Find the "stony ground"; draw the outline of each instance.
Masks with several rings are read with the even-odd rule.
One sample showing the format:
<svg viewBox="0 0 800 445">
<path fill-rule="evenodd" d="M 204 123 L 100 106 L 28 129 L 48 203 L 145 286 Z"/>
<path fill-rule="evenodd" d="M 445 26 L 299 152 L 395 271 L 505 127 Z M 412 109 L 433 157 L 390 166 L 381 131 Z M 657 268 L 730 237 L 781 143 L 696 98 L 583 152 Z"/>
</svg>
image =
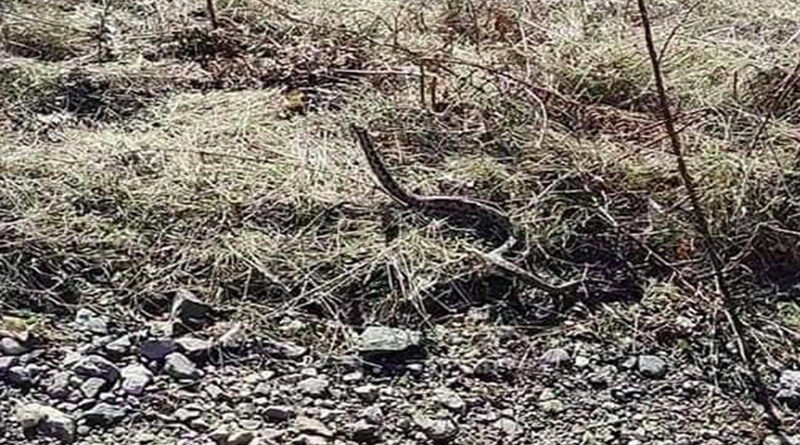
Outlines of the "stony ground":
<svg viewBox="0 0 800 445">
<path fill-rule="evenodd" d="M 794 0 L 646 0 L 687 164 L 723 261 L 734 304 L 746 328 L 740 338 L 731 331 L 705 247 L 661 121 L 637 3 L 629 0 L 217 0 L 214 14 L 199 0 L 1 0 L 0 16 L 0 445 L 26 443 L 133 444 L 543 444 L 699 445 L 800 443 L 800 13 Z M 580 280 L 579 290 L 552 297 L 484 259 L 497 242 L 478 227 L 402 209 L 376 186 L 348 125 L 365 126 L 398 182 L 418 194 L 470 196 L 504 209 L 521 236 L 520 246 L 507 254 L 517 265 L 557 283 Z M 751 348 L 769 398 L 781 416 L 781 437 L 768 428 L 736 343 L 743 338 Z"/>
<path fill-rule="evenodd" d="M 745 398 L 730 397 L 708 380 L 700 369 L 683 359 L 598 341 L 576 325 L 535 334 L 494 324 L 492 310 L 476 308 L 425 333 L 369 326 L 354 339 L 351 356 L 329 357 L 322 351 L 285 342 L 251 338 L 240 323 L 216 319 L 215 310 L 187 292 L 177 297 L 169 317 L 135 326 L 123 325 L 89 309 L 81 309 L 74 320 L 53 320 L 29 331 L 17 329 L 25 321 L 6 316 L 0 363 L 0 443 L 171 444 L 277 444 L 376 443 L 399 444 L 447 443 L 458 444 L 518 443 L 547 444 L 691 444 L 782 443 L 765 430 L 756 407 Z M 789 404 L 800 403 L 800 373 L 784 372 L 775 397 Z M 284 326 L 287 337 L 307 326 L 297 318 Z"/>
</svg>

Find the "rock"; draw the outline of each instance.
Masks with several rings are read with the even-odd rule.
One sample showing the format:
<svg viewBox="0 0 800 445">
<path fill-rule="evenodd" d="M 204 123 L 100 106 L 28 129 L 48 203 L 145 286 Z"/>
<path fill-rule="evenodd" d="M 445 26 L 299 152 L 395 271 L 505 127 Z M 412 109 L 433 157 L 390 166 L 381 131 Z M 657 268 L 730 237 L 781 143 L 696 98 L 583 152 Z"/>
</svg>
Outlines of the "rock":
<svg viewBox="0 0 800 445">
<path fill-rule="evenodd" d="M 5 371 L 4 376 L 5 380 L 9 382 L 10 384 L 21 387 L 27 387 L 33 385 L 33 379 L 25 367 L 21 366 L 12 366 Z"/>
<path fill-rule="evenodd" d="M 230 428 L 227 426 L 223 425 L 208 433 L 210 439 L 217 443 L 222 444 L 226 442 L 228 437 L 231 433 Z"/>
<path fill-rule="evenodd" d="M 549 414 L 557 414 L 563 412 L 565 408 L 563 403 L 557 399 L 551 399 L 553 400 L 548 400 L 540 402 L 539 406 L 542 411 Z"/>
<path fill-rule="evenodd" d="M 381 435 L 380 427 L 375 424 L 369 423 L 364 420 L 359 420 L 349 426 L 351 439 L 360 443 L 374 443 L 380 441 Z"/>
<path fill-rule="evenodd" d="M 300 391 L 310 396 L 319 398 L 325 396 L 328 392 L 329 381 L 325 378 L 315 377 L 311 377 L 299 382 L 297 386 Z"/>
<path fill-rule="evenodd" d="M 800 408 L 800 371 L 796 370 L 783 370 L 780 376 L 778 384 L 778 390 L 776 397 L 779 402 L 784 403 L 792 409 L 796 409 Z"/>
<path fill-rule="evenodd" d="M 202 431 L 207 431 L 210 427 L 210 425 L 205 421 L 201 418 L 196 418 L 189 421 L 189 427 L 193 429 L 193 430 Z"/>
<path fill-rule="evenodd" d="M 37 433 L 43 436 L 53 438 L 64 444 L 73 443 L 76 437 L 76 425 L 73 418 L 52 407 L 35 403 L 18 406 L 15 416 L 22 426 L 23 430 L 32 434 Z"/>
<path fill-rule="evenodd" d="M 212 400 L 219 400 L 225 397 L 225 393 L 223 389 L 219 386 L 215 384 L 210 384 L 203 388 L 208 397 Z"/>
<path fill-rule="evenodd" d="M 276 421 L 285 421 L 293 417 L 295 413 L 293 408 L 288 406 L 280 405 L 274 405 L 266 408 L 264 412 L 265 416 L 271 420 Z"/>
<path fill-rule="evenodd" d="M 210 341 L 190 336 L 185 336 L 175 340 L 175 343 L 180 350 L 187 354 L 194 356 L 205 354 L 211 349 L 212 344 Z"/>
<path fill-rule="evenodd" d="M 665 377 L 667 370 L 665 361 L 659 357 L 651 355 L 641 355 L 638 360 L 638 368 L 640 373 L 645 377 L 658 379 Z"/>
<path fill-rule="evenodd" d="M 377 386 L 367 384 L 369 385 L 362 385 L 354 388 L 354 392 L 359 398 L 368 403 L 372 403 L 378 399 L 379 393 Z"/>
<path fill-rule="evenodd" d="M 212 312 L 212 307 L 201 300 L 188 290 L 180 289 L 177 293 L 172 305 L 171 316 L 172 320 L 178 320 L 182 323 L 188 326 L 196 326 L 206 321 Z"/>
<path fill-rule="evenodd" d="M 101 402 L 96 405 L 88 411 L 85 412 L 82 417 L 89 425 L 95 425 L 110 426 L 122 420 L 126 415 L 125 409 L 107 403 Z"/>
<path fill-rule="evenodd" d="M 253 431 L 239 430 L 232 433 L 227 437 L 226 441 L 226 445 L 246 445 L 251 443 L 255 437 L 255 433 Z"/>
<path fill-rule="evenodd" d="M 301 433 L 305 433 L 328 438 L 333 437 L 333 432 L 323 423 L 315 419 L 305 416 L 297 416 L 293 423 L 293 427 Z"/>
<path fill-rule="evenodd" d="M 325 437 L 318 436 L 305 434 L 302 434 L 297 437 L 297 439 L 291 443 L 294 445 L 327 445 L 328 441 Z"/>
<path fill-rule="evenodd" d="M 511 437 L 520 436 L 523 432 L 523 428 L 516 422 L 510 419 L 506 418 L 502 418 L 495 422 L 494 426 L 506 436 Z"/>
<path fill-rule="evenodd" d="M 32 337 L 29 323 L 26 319 L 18 317 L 4 315 L 0 315 L 0 337 L 10 337 L 24 344 L 30 343 Z"/>
<path fill-rule="evenodd" d="M 75 318 L 75 322 L 78 327 L 86 330 L 94 334 L 103 335 L 108 333 L 107 318 L 97 315 L 89 309 L 83 308 L 78 310 Z"/>
<path fill-rule="evenodd" d="M 122 383 L 121 386 L 123 391 L 128 394 L 135 395 L 141 395 L 144 391 L 145 387 L 150 383 L 153 377 L 152 372 L 141 364 L 131 364 L 121 370 Z"/>
<path fill-rule="evenodd" d="M 238 423 L 241 428 L 245 430 L 252 431 L 258 430 L 261 426 L 262 422 L 256 419 L 240 419 Z"/>
<path fill-rule="evenodd" d="M 367 356 L 382 355 L 409 354 L 415 355 L 421 351 L 421 332 L 387 327 L 376 326 L 365 328 L 358 339 L 357 348 L 360 353 Z"/>
<path fill-rule="evenodd" d="M 308 350 L 307 348 L 289 343 L 275 342 L 266 342 L 263 347 L 267 355 L 277 358 L 292 359 L 297 359 L 305 355 Z"/>
<path fill-rule="evenodd" d="M 547 351 L 542 355 L 541 360 L 544 363 L 548 365 L 558 367 L 567 365 L 571 362 L 571 358 L 569 354 L 565 349 L 561 348 L 552 348 Z"/>
<path fill-rule="evenodd" d="M 200 411 L 194 410 L 195 409 L 178 408 L 172 415 L 178 422 L 183 423 L 187 423 L 191 421 L 200 417 L 201 415 Z"/>
<path fill-rule="evenodd" d="M 589 358 L 585 356 L 577 356 L 574 362 L 574 366 L 579 369 L 587 368 L 589 366 L 590 362 Z"/>
<path fill-rule="evenodd" d="M 17 360 L 16 357 L 7 356 L 3 356 L 1 357 L 0 358 L 0 375 L 8 371 L 11 367 L 15 365 Z"/>
<path fill-rule="evenodd" d="M 0 354 L 5 355 L 16 356 L 21 355 L 27 352 L 28 348 L 22 344 L 19 340 L 9 337 L 5 337 L 0 340 Z"/>
<path fill-rule="evenodd" d="M 448 388 L 440 388 L 435 391 L 433 398 L 436 402 L 449 409 L 454 411 L 458 411 L 462 410 L 465 406 L 463 399 L 456 393 Z"/>
<path fill-rule="evenodd" d="M 166 356 L 164 370 L 167 374 L 177 379 L 196 379 L 201 377 L 202 373 L 186 356 L 180 353 L 175 352 Z"/>
<path fill-rule="evenodd" d="M 384 421 L 384 414 L 382 410 L 379 406 L 375 405 L 371 405 L 363 409 L 360 414 L 361 417 L 368 422 L 378 425 L 382 425 Z"/>
<path fill-rule="evenodd" d="M 106 380 L 102 378 L 98 377 L 91 377 L 84 381 L 80 388 L 81 393 L 87 398 L 92 399 L 96 398 L 107 384 Z"/>
<path fill-rule="evenodd" d="M 178 347 L 175 341 L 171 339 L 166 338 L 164 339 L 145 341 L 140 347 L 140 354 L 141 356 L 151 360 L 163 360 L 170 354 L 177 351 Z"/>
<path fill-rule="evenodd" d="M 105 350 L 110 354 L 114 356 L 119 357 L 123 356 L 127 354 L 131 351 L 132 347 L 131 339 L 129 335 L 125 335 L 105 345 Z"/>
<path fill-rule="evenodd" d="M 345 383 L 354 383 L 359 381 L 363 379 L 363 374 L 359 371 L 354 371 L 349 373 L 342 376 L 342 381 Z"/>
<path fill-rule="evenodd" d="M 88 377 L 96 377 L 101 378 L 110 384 L 113 384 L 117 379 L 119 375 L 119 370 L 115 365 L 103 357 L 96 355 L 90 355 L 81 358 L 74 364 L 72 368 L 75 373 Z"/>
<path fill-rule="evenodd" d="M 433 441 L 439 443 L 448 442 L 454 439 L 458 433 L 458 427 L 450 419 L 436 419 L 428 423 L 426 427 L 422 427 L 426 436 Z"/>
</svg>

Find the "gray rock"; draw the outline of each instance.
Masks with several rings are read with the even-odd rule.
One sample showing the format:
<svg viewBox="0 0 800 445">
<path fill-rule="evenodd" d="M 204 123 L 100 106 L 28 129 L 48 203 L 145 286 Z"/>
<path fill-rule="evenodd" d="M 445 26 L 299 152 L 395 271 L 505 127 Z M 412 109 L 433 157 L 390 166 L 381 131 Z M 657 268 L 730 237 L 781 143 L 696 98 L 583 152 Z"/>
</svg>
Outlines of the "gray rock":
<svg viewBox="0 0 800 445">
<path fill-rule="evenodd" d="M 12 366 L 6 370 L 3 377 L 7 381 L 12 385 L 23 387 L 31 386 L 34 382 L 32 376 L 28 372 L 25 367 L 21 366 Z"/>
<path fill-rule="evenodd" d="M 580 355 L 576 357 L 574 362 L 574 366 L 579 369 L 587 368 L 588 367 L 590 363 L 590 359 L 588 357 Z"/>
<path fill-rule="evenodd" d="M 342 381 L 345 383 L 352 383 L 357 382 L 363 379 L 363 374 L 359 371 L 354 371 L 347 374 L 346 374 L 342 377 Z"/>
<path fill-rule="evenodd" d="M 94 334 L 104 335 L 108 333 L 108 325 L 106 317 L 98 316 L 91 310 L 84 308 L 78 310 L 76 315 L 75 322 L 78 327 L 86 330 Z"/>
<path fill-rule="evenodd" d="M 0 340 L 0 354 L 5 355 L 16 356 L 21 355 L 28 352 L 28 348 L 15 338 L 5 337 Z"/>
<path fill-rule="evenodd" d="M 305 434 L 301 434 L 291 443 L 294 445 L 328 445 L 328 439 L 324 437 L 320 436 Z"/>
<path fill-rule="evenodd" d="M 262 382 L 257 384 L 253 391 L 254 394 L 258 396 L 268 396 L 272 394 L 273 390 L 271 384 L 266 382 Z"/>
<path fill-rule="evenodd" d="M 293 423 L 293 427 L 301 433 L 311 434 L 328 438 L 333 437 L 333 432 L 323 423 L 318 420 L 305 416 L 297 416 Z"/>
<path fill-rule="evenodd" d="M 502 418 L 495 422 L 494 426 L 506 436 L 511 437 L 515 437 L 521 435 L 523 432 L 523 428 L 516 422 L 510 419 L 506 418 Z"/>
<path fill-rule="evenodd" d="M 152 372 L 142 365 L 138 364 L 131 364 L 121 370 L 122 383 L 121 386 L 123 391 L 128 394 L 135 395 L 141 395 L 148 384 L 149 384 L 153 377 Z"/>
<path fill-rule="evenodd" d="M 664 377 L 667 371 L 666 362 L 659 357 L 651 355 L 643 355 L 638 357 L 638 368 L 640 373 L 645 377 L 658 379 Z"/>
<path fill-rule="evenodd" d="M 189 360 L 186 356 L 180 353 L 175 352 L 166 356 L 164 370 L 167 374 L 177 379 L 196 379 L 201 377 L 202 371 L 197 368 L 194 363 Z"/>
<path fill-rule="evenodd" d="M 435 420 L 422 416 L 416 415 L 414 421 L 423 431 L 426 436 L 431 440 L 438 443 L 451 442 L 457 435 L 459 430 L 456 424 L 452 421 L 448 419 L 435 419 Z"/>
<path fill-rule="evenodd" d="M 329 381 L 325 378 L 315 377 L 311 377 L 301 381 L 297 385 L 298 389 L 305 394 L 314 397 L 324 397 L 328 392 Z"/>
<path fill-rule="evenodd" d="M 379 391 L 377 387 L 373 385 L 368 384 L 356 387 L 353 391 L 359 398 L 368 403 L 372 403 L 377 400 L 379 395 Z"/>
<path fill-rule="evenodd" d="M 193 429 L 193 430 L 202 431 L 207 431 L 210 427 L 210 426 L 206 421 L 201 418 L 197 418 L 189 421 L 189 427 Z"/>
<path fill-rule="evenodd" d="M 304 347 L 290 343 L 276 342 L 266 342 L 262 346 L 267 354 L 273 357 L 289 359 L 297 359 L 303 356 L 307 353 L 308 349 Z"/>
<path fill-rule="evenodd" d="M 440 388 L 435 391 L 433 398 L 436 402 L 449 409 L 455 411 L 459 411 L 465 408 L 465 404 L 462 398 L 456 393 L 448 388 Z"/>
<path fill-rule="evenodd" d="M 245 430 L 252 431 L 258 430 L 261 427 L 262 423 L 259 419 L 240 419 L 238 423 L 241 428 Z"/>
<path fill-rule="evenodd" d="M 183 408 L 179 408 L 173 413 L 173 416 L 178 422 L 183 423 L 187 423 L 191 421 L 200 417 L 201 415 L 200 411 L 192 409 Z"/>
<path fill-rule="evenodd" d="M 269 419 L 275 421 L 285 421 L 289 419 L 294 416 L 295 412 L 293 408 L 289 406 L 279 405 L 274 405 L 266 408 L 263 414 Z"/>
<path fill-rule="evenodd" d="M 778 384 L 778 390 L 776 397 L 779 401 L 794 409 L 800 408 L 800 371 L 796 370 L 783 370 L 780 376 Z"/>
<path fill-rule="evenodd" d="M 381 431 L 380 426 L 372 423 L 369 423 L 364 420 L 359 420 L 349 426 L 351 439 L 360 443 L 374 443 L 380 441 L 381 437 Z"/>
<path fill-rule="evenodd" d="M 109 353 L 115 356 L 120 357 L 125 355 L 129 353 L 132 348 L 132 344 L 131 339 L 129 335 L 125 335 L 105 345 L 105 350 Z"/>
<path fill-rule="evenodd" d="M 228 435 L 226 441 L 226 445 L 246 445 L 251 443 L 255 437 L 255 433 L 253 431 L 239 430 Z"/>
<path fill-rule="evenodd" d="M 379 406 L 375 405 L 371 405 L 363 410 L 360 414 L 366 421 L 374 424 L 379 425 L 383 424 L 384 418 L 383 412 Z"/>
<path fill-rule="evenodd" d="M 106 380 L 102 378 L 96 377 L 91 377 L 84 381 L 80 388 L 81 393 L 87 398 L 93 399 L 96 398 L 107 384 Z"/>
<path fill-rule="evenodd" d="M 225 397 L 225 393 L 223 389 L 219 386 L 215 384 L 208 384 L 204 390 L 208 397 L 212 400 L 219 400 Z"/>
<path fill-rule="evenodd" d="M 360 353 L 366 355 L 401 354 L 415 352 L 420 349 L 421 335 L 420 331 L 414 331 L 395 328 L 376 326 L 365 328 L 358 339 L 357 348 Z"/>
<path fill-rule="evenodd" d="M 175 343 L 182 352 L 191 355 L 201 355 L 207 352 L 211 349 L 212 344 L 210 341 L 190 336 L 185 336 L 175 340 Z"/>
<path fill-rule="evenodd" d="M 540 409 L 544 412 L 550 414 L 557 414 L 563 412 L 565 408 L 564 403 L 557 399 L 548 400 L 542 401 L 539 404 Z"/>
<path fill-rule="evenodd" d="M 164 339 L 152 340 L 142 343 L 140 347 L 140 354 L 141 356 L 151 360 L 163 360 L 170 354 L 178 350 L 178 347 L 175 341 L 171 339 L 166 338 Z"/>
<path fill-rule="evenodd" d="M 119 370 L 115 365 L 103 357 L 96 355 L 90 355 L 81 358 L 74 364 L 72 368 L 75 373 L 88 377 L 96 377 L 101 378 L 110 384 L 113 384 L 119 376 Z"/>
<path fill-rule="evenodd" d="M 571 358 L 569 354 L 565 349 L 561 348 L 555 348 L 547 350 L 542 356 L 540 360 L 544 363 L 548 365 L 557 367 L 567 365 L 571 362 Z"/>
<path fill-rule="evenodd" d="M 74 419 L 59 410 L 52 407 L 35 403 L 28 404 L 19 406 L 16 411 L 16 418 L 24 430 L 37 433 L 47 437 L 54 438 L 64 444 L 74 443 L 76 435 L 76 425 Z"/>
<path fill-rule="evenodd" d="M 127 415 L 124 409 L 120 407 L 106 403 L 100 402 L 88 411 L 85 412 L 82 417 L 89 425 L 100 425 L 107 426 L 112 425 L 121 420 Z"/>
<path fill-rule="evenodd" d="M 17 360 L 16 357 L 7 356 L 3 356 L 1 357 L 0 358 L 0 374 L 7 372 L 11 367 L 15 365 Z"/>
<path fill-rule="evenodd" d="M 171 311 L 171 316 L 174 320 L 178 320 L 184 324 L 192 326 L 197 325 L 207 320 L 212 311 L 211 306 L 203 302 L 188 290 L 182 289 L 177 292 Z"/>
</svg>

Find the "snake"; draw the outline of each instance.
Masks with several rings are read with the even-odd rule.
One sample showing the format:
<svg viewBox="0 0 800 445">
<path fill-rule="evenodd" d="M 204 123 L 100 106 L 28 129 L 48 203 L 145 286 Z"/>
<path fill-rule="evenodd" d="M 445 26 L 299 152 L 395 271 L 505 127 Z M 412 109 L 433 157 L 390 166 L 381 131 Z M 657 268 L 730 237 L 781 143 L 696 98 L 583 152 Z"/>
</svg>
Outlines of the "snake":
<svg viewBox="0 0 800 445">
<path fill-rule="evenodd" d="M 557 286 L 550 284 L 544 279 L 504 258 L 502 254 L 517 244 L 519 237 L 516 229 L 504 211 L 474 199 L 462 196 L 438 195 L 427 196 L 411 192 L 402 187 L 389 171 L 375 147 L 368 130 L 355 124 L 351 124 L 350 128 L 355 137 L 380 188 L 391 198 L 403 206 L 422 213 L 433 213 L 460 216 L 470 215 L 494 225 L 506 233 L 506 240 L 502 245 L 489 253 L 477 252 L 486 260 L 506 270 L 516 274 L 543 291 L 556 294 L 574 290 L 581 282 L 575 281 Z"/>
</svg>

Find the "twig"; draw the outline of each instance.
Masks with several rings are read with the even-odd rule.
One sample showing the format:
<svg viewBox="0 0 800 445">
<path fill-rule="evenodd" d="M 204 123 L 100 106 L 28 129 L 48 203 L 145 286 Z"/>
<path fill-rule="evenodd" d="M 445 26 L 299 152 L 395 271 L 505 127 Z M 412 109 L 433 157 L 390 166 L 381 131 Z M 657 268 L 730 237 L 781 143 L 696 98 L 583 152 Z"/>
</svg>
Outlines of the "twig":
<svg viewBox="0 0 800 445">
<path fill-rule="evenodd" d="M 780 422 L 770 402 L 760 373 L 753 360 L 750 348 L 744 337 L 744 326 L 737 314 L 735 304 L 723 272 L 724 268 L 722 260 L 711 232 L 705 212 L 699 200 L 695 184 L 688 170 L 683 154 L 680 140 L 669 105 L 657 52 L 655 48 L 647 10 L 644 0 L 637 0 L 644 30 L 644 36 L 649 56 L 652 66 L 654 79 L 664 120 L 664 124 L 669 137 L 679 172 L 692 205 L 696 225 L 702 236 L 714 271 L 715 280 L 721 294 L 725 313 L 731 325 L 741 357 L 751 377 L 756 400 L 764 407 L 771 427 L 776 428 L 780 427 Z"/>
<path fill-rule="evenodd" d="M 216 30 L 218 28 L 218 24 L 215 5 L 213 0 L 206 0 L 206 6 L 210 21 L 212 29 Z"/>
</svg>

